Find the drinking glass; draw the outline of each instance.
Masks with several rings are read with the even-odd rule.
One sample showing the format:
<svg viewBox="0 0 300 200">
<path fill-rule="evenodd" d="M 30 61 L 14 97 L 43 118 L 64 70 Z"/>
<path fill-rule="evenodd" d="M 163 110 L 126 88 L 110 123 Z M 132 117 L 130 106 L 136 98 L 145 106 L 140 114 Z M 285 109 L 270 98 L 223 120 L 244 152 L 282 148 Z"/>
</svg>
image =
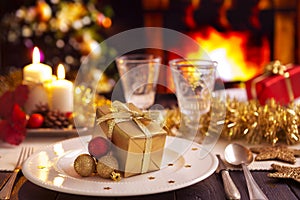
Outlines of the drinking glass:
<svg viewBox="0 0 300 200">
<path fill-rule="evenodd" d="M 176 59 L 169 62 L 171 69 L 175 87 L 178 104 L 181 114 L 181 124 L 180 129 L 184 131 L 187 137 L 194 137 L 197 133 L 199 126 L 199 122 L 201 115 L 207 113 L 210 109 L 212 93 L 214 88 L 214 84 L 216 79 L 216 72 L 217 62 L 208 60 L 190 59 Z"/>
<path fill-rule="evenodd" d="M 126 102 L 130 102 L 137 106 L 138 108 L 142 109 L 146 109 L 153 105 L 155 100 L 156 88 L 161 62 L 161 58 L 150 54 L 133 54 L 129 55 L 125 55 L 120 57 L 116 59 L 116 62 L 122 85 Z"/>
</svg>

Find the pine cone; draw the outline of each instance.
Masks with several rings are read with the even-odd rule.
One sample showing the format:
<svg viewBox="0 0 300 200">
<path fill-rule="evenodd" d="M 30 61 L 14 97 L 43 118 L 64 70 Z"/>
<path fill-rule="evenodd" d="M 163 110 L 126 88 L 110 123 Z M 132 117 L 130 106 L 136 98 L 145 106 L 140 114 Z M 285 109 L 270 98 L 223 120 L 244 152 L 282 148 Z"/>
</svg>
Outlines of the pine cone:
<svg viewBox="0 0 300 200">
<path fill-rule="evenodd" d="M 58 111 L 54 110 L 56 111 L 50 111 L 46 114 L 44 122 L 44 126 L 47 128 L 51 128 L 58 129 L 67 128 L 72 124 L 71 121 L 67 118 L 65 113 Z"/>
<path fill-rule="evenodd" d="M 35 108 L 34 113 L 38 113 L 45 117 L 50 110 L 50 109 L 48 104 L 43 104 L 41 103 L 36 105 L 36 110 Z"/>
</svg>

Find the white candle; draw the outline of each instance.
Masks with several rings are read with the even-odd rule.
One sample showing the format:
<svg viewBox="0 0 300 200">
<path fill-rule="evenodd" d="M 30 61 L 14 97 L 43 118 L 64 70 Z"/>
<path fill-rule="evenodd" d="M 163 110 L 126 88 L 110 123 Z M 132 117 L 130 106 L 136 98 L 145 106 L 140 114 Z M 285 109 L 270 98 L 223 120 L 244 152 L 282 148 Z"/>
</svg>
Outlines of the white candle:
<svg viewBox="0 0 300 200">
<path fill-rule="evenodd" d="M 27 114 L 30 114 L 37 109 L 37 105 L 41 104 L 45 105 L 49 104 L 49 96 L 48 92 L 45 87 L 45 84 L 49 84 L 52 78 L 52 69 L 50 66 L 40 63 L 40 54 L 39 50 L 36 46 L 33 51 L 32 60 L 32 64 L 30 64 L 24 67 L 23 72 L 23 83 L 28 85 L 29 87 L 29 91 L 28 98 L 25 104 L 25 110 Z"/>
<path fill-rule="evenodd" d="M 52 100 L 51 104 L 53 110 L 58 110 L 62 112 L 73 112 L 73 84 L 71 81 L 65 80 L 65 71 L 64 66 L 60 64 L 58 67 L 57 72 L 57 76 L 58 80 L 57 80 L 52 83 Z"/>
<path fill-rule="evenodd" d="M 48 81 L 52 79 L 52 68 L 46 64 L 40 63 L 40 53 L 38 48 L 36 46 L 33 51 L 32 62 L 32 64 L 30 64 L 24 67 L 23 72 L 23 79 L 25 82 L 42 83 L 46 81 Z"/>
<path fill-rule="evenodd" d="M 27 114 L 31 114 L 37 109 L 37 105 L 41 104 L 43 105 L 47 105 L 49 104 L 49 100 L 47 91 L 43 85 L 41 84 L 31 84 L 33 85 L 29 85 L 29 91 L 28 98 L 25 104 L 25 111 Z"/>
</svg>

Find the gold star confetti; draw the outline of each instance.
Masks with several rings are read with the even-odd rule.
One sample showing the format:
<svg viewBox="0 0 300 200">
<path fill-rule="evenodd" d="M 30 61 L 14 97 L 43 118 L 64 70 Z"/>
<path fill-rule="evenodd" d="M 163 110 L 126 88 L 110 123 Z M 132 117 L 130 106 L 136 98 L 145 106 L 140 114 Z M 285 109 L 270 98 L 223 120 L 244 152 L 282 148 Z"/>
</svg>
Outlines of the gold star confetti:
<svg viewBox="0 0 300 200">
<path fill-rule="evenodd" d="M 270 173 L 269 172 L 268 177 L 279 178 L 290 178 L 295 180 L 299 182 L 300 182 L 300 167 L 292 167 L 284 166 L 273 164 L 272 163 L 272 168 L 278 172 Z"/>
<path fill-rule="evenodd" d="M 198 148 L 194 147 L 193 146 L 192 151 L 194 151 L 198 150 Z"/>
<path fill-rule="evenodd" d="M 300 151 L 298 150 L 293 149 L 289 149 L 285 146 L 275 146 L 273 147 L 258 147 L 250 148 L 251 151 L 258 154 L 255 158 L 256 161 L 273 160 L 277 160 L 293 164 L 296 162 L 296 157 L 299 157 L 300 155 Z"/>
</svg>

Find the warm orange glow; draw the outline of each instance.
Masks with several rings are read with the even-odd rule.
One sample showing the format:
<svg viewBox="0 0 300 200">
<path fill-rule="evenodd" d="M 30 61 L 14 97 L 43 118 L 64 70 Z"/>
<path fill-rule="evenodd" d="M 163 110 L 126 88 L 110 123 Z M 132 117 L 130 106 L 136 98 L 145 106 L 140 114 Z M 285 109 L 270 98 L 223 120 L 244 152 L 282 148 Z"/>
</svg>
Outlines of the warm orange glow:
<svg viewBox="0 0 300 200">
<path fill-rule="evenodd" d="M 234 32 L 232 31 L 224 33 L 221 33 L 211 28 L 202 32 L 198 32 L 192 36 L 200 45 L 202 49 L 197 52 L 190 52 L 187 54 L 187 58 L 200 58 L 204 56 L 204 53 L 207 53 L 210 59 L 218 62 L 218 73 L 224 81 L 237 81 L 235 80 L 243 81 L 247 80 L 251 78 L 255 75 L 261 72 L 265 64 L 269 62 L 269 46 L 267 40 L 265 39 L 262 44 L 259 48 L 251 46 L 247 46 L 247 42 L 249 41 L 249 34 L 246 32 Z"/>
<path fill-rule="evenodd" d="M 65 79 L 65 69 L 63 65 L 61 64 L 59 64 L 57 70 L 57 76 L 59 80 Z"/>
<path fill-rule="evenodd" d="M 40 63 L 40 53 L 38 47 L 34 47 L 32 59 L 32 63 Z"/>
<path fill-rule="evenodd" d="M 103 27 L 106 28 L 107 28 L 111 27 L 112 23 L 111 19 L 107 17 L 105 17 L 102 22 Z"/>
<path fill-rule="evenodd" d="M 38 1 L 37 4 L 37 11 L 41 20 L 43 21 L 47 21 L 51 18 L 52 12 L 51 7 L 44 1 Z"/>
</svg>

